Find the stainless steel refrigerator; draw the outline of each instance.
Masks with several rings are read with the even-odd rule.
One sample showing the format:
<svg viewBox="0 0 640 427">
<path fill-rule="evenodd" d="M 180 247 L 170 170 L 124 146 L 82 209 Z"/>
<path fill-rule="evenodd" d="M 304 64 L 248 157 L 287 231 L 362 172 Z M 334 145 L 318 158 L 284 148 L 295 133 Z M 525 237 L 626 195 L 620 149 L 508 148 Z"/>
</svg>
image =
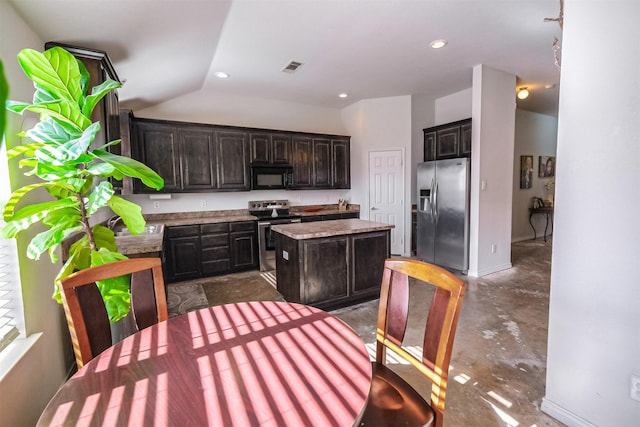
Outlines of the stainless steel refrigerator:
<svg viewBox="0 0 640 427">
<path fill-rule="evenodd" d="M 470 164 L 468 158 L 450 159 L 426 162 L 417 164 L 417 231 L 416 250 L 418 259 L 450 269 L 466 273 L 469 265 L 469 204 Z"/>
</svg>

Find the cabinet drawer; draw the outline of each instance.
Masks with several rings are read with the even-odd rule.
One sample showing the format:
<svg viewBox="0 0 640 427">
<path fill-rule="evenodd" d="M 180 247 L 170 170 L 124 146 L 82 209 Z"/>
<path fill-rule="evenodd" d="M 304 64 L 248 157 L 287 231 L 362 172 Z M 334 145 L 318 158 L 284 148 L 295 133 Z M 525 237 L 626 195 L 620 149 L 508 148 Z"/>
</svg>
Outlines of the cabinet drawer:
<svg viewBox="0 0 640 427">
<path fill-rule="evenodd" d="M 201 236 L 201 245 L 203 249 L 207 248 L 229 246 L 228 233 L 223 233 L 225 234 L 221 234 L 205 235 Z"/>
<path fill-rule="evenodd" d="M 172 226 L 167 228 L 166 232 L 166 236 L 170 238 L 173 237 L 179 237 L 200 236 L 200 227 L 197 225 L 190 225 L 188 226 Z"/>
<path fill-rule="evenodd" d="M 202 259 L 203 263 L 207 261 L 212 261 L 224 259 L 229 259 L 229 246 L 213 248 L 202 248 Z"/>
<path fill-rule="evenodd" d="M 243 222 L 238 222 L 230 223 L 230 232 L 234 232 L 253 231 L 256 229 L 256 222 L 254 221 L 245 221 Z"/>
<path fill-rule="evenodd" d="M 205 224 L 200 225 L 201 229 L 201 233 L 203 234 L 207 234 L 224 233 L 228 232 L 228 226 L 229 224 L 225 222 L 221 223 Z"/>
</svg>

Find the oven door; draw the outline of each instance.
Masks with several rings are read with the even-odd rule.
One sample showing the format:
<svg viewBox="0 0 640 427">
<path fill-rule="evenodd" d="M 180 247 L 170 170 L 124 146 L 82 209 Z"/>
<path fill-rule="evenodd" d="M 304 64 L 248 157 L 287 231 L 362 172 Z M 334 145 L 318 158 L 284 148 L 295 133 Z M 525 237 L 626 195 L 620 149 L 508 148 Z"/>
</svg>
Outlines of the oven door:
<svg viewBox="0 0 640 427">
<path fill-rule="evenodd" d="M 276 233 L 271 230 L 271 225 L 276 224 L 281 224 L 301 222 L 301 219 L 284 219 L 280 220 L 274 219 L 275 220 L 261 221 L 258 222 L 258 237 L 259 255 L 260 271 L 272 271 L 276 269 L 275 254 L 275 235 Z"/>
</svg>

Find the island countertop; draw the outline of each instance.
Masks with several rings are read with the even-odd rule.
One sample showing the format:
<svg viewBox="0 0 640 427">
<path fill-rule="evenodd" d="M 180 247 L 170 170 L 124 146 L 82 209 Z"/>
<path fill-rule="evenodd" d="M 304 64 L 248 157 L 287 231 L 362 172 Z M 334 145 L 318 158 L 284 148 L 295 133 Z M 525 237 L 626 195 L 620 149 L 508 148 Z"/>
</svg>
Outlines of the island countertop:
<svg viewBox="0 0 640 427">
<path fill-rule="evenodd" d="M 343 219 L 341 220 L 323 221 L 272 225 L 271 230 L 282 234 L 290 238 L 297 240 L 302 240 L 343 235 L 363 233 L 377 231 L 389 230 L 395 227 L 394 225 L 358 219 Z"/>
</svg>

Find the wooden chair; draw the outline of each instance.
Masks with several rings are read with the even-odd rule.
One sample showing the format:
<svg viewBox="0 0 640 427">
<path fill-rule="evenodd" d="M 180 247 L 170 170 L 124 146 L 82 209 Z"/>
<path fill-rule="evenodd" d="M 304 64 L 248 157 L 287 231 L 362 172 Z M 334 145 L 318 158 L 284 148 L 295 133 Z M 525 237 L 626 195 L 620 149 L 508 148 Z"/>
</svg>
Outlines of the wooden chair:
<svg viewBox="0 0 640 427">
<path fill-rule="evenodd" d="M 439 267 L 412 259 L 393 258 L 385 261 L 378 314 L 376 360 L 372 362 L 373 376 L 369 397 L 358 424 L 362 426 L 442 426 L 449 367 L 455 333 L 463 296 L 465 291 L 465 283 L 449 272 Z M 409 281 L 410 277 L 436 287 L 428 313 L 424 333 L 422 358 L 414 357 L 403 345 L 409 310 Z M 387 349 L 391 349 L 399 356 L 407 361 L 432 382 L 430 404 L 398 375 L 385 365 Z"/>
<path fill-rule="evenodd" d="M 95 282 L 106 279 L 128 274 L 132 274 L 131 281 L 131 310 L 138 331 L 168 318 L 166 298 L 160 258 L 134 258 L 106 264 L 76 272 L 61 280 L 61 292 L 64 309 L 72 341 L 78 369 L 113 344 L 109 319 L 103 300 Z"/>
</svg>

